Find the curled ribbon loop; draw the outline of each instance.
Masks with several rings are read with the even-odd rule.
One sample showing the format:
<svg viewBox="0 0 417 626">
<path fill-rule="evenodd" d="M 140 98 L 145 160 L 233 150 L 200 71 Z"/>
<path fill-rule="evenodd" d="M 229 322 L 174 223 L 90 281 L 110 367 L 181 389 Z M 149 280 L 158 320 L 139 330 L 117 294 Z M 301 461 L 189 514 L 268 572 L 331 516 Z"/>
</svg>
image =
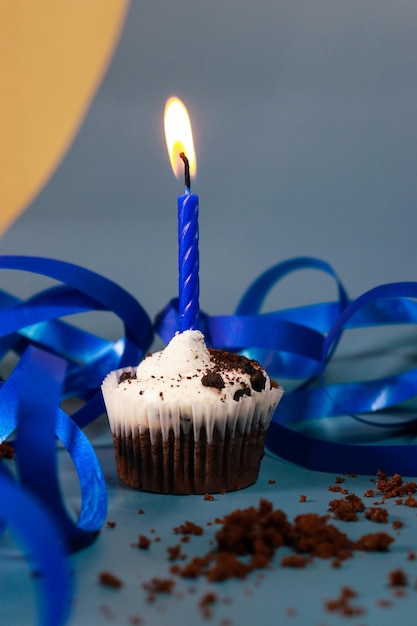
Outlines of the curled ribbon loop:
<svg viewBox="0 0 417 626">
<path fill-rule="evenodd" d="M 0 521 L 6 524 L 16 536 L 17 540 L 30 555 L 33 567 L 40 574 L 38 578 L 40 589 L 38 607 L 38 623 L 43 626 L 60 626 L 65 623 L 69 613 L 71 600 L 72 586 L 68 563 L 65 557 L 64 540 L 57 525 L 52 518 L 31 493 L 17 484 L 6 469 L 0 464 L 0 483 L 2 499 L 7 505 L 0 508 Z"/>
<path fill-rule="evenodd" d="M 93 541 L 106 516 L 106 493 L 102 472 L 93 448 L 80 429 L 104 412 L 100 384 L 110 370 L 137 364 L 151 346 L 155 332 L 167 343 L 178 329 L 178 299 L 171 300 L 152 324 L 144 309 L 131 295 L 104 277 L 75 265 L 51 259 L 17 256 L 0 256 L 0 268 L 38 273 L 59 282 L 23 302 L 0 289 L 0 358 L 12 351 L 21 358 L 10 376 L 0 386 L 0 443 L 16 433 L 18 484 L 0 463 L 0 490 L 9 496 L 0 503 L 0 531 L 7 524 L 16 531 L 44 574 L 40 623 L 44 626 L 63 623 L 68 610 L 70 583 L 64 553 L 82 548 Z M 349 329 L 417 323 L 417 283 L 396 283 L 377 287 L 351 301 L 340 279 L 328 262 L 309 257 L 300 257 L 279 263 L 262 274 L 245 292 L 234 315 L 212 316 L 201 314 L 200 325 L 210 345 L 240 352 L 260 361 L 272 376 L 297 380 L 298 386 L 285 394 L 273 418 L 267 437 L 267 449 L 283 458 L 311 469 L 332 472 L 345 471 L 372 474 L 379 468 L 389 473 L 416 474 L 417 452 L 415 444 L 380 443 L 381 431 L 414 435 L 417 422 L 411 408 L 398 405 L 417 396 L 417 368 L 371 380 L 326 384 L 326 376 L 343 333 Z M 337 301 L 261 314 L 262 306 L 271 289 L 285 276 L 304 269 L 316 270 L 330 276 L 336 284 Z M 81 509 L 77 521 L 67 512 L 60 494 L 56 458 L 56 437 L 61 441 L 71 457 L 80 482 Z M 65 322 L 61 318 L 89 311 L 109 311 L 120 317 L 125 333 L 117 341 L 109 341 Z M 333 431 L 348 417 L 367 434 L 354 444 L 339 437 L 337 441 L 308 434 L 306 427 L 332 420 Z M 78 398 L 85 404 L 70 417 L 59 406 L 68 398 Z M 391 407 L 396 407 L 397 416 L 387 421 L 384 413 Z M 369 434 L 372 427 L 377 435 L 369 445 Z M 51 544 L 46 538 L 43 528 L 48 528 Z M 13 498 L 14 506 L 4 505 Z M 24 510 L 32 512 L 29 520 Z"/>
<path fill-rule="evenodd" d="M 415 397 L 416 393 L 417 369 L 374 380 L 325 385 L 325 376 L 341 336 L 346 330 L 375 326 L 417 323 L 417 303 L 409 298 L 417 298 L 417 283 L 398 283 L 377 287 L 351 302 L 341 281 L 330 265 L 323 261 L 308 257 L 300 257 L 279 263 L 262 274 L 246 291 L 233 316 L 203 316 L 202 329 L 211 345 L 241 352 L 261 362 L 271 374 L 282 378 L 302 380 L 301 384 L 290 392 L 286 392 L 275 414 L 267 436 L 267 449 L 281 457 L 314 470 L 333 472 L 349 471 L 372 474 L 381 466 L 385 471 L 414 475 L 417 468 L 417 451 L 414 445 L 379 445 L 377 436 L 373 446 L 323 440 L 299 431 L 302 424 L 348 415 L 358 423 L 395 432 L 401 429 L 413 434 L 417 418 L 410 417 L 388 421 L 371 419 L 366 416 L 380 414 L 388 408 Z M 318 270 L 330 275 L 336 282 L 338 301 L 318 304 L 261 314 L 261 308 L 270 290 L 284 277 L 293 272 L 306 269 Z M 175 300 L 156 318 L 156 331 L 165 341 L 169 340 L 177 328 Z M 407 411 L 403 408 L 398 414 L 403 417 Z M 370 431 L 365 429 L 367 439 Z"/>
<path fill-rule="evenodd" d="M 1 384 L 0 443 L 16 432 L 17 467 L 20 483 L 12 482 L 5 469 L 0 465 L 0 492 L 12 494 L 17 507 L 10 507 L 8 498 L 3 498 L 0 507 L 0 525 L 9 524 L 23 540 L 24 549 L 34 558 L 42 574 L 43 592 L 40 597 L 40 625 L 49 626 L 65 623 L 69 602 L 70 577 L 64 555 L 69 551 L 78 550 L 94 541 L 106 517 L 107 499 L 104 477 L 93 448 L 79 427 L 89 423 L 103 412 L 100 384 L 109 370 L 140 360 L 152 341 L 153 329 L 148 316 L 132 296 L 110 281 L 81 267 L 55 260 L 32 257 L 0 257 L 0 268 L 34 272 L 64 283 L 45 290 L 24 302 L 0 290 L 0 353 L 2 358 L 12 351 L 22 356 L 9 378 Z M 111 342 L 71 326 L 58 318 L 93 310 L 109 310 L 123 321 L 125 333 L 121 339 Z M 81 508 L 77 521 L 70 516 L 62 500 L 57 471 L 55 438 L 59 438 L 71 457 L 79 478 L 81 493 Z M 86 404 L 70 418 L 60 407 L 61 401 L 70 397 L 80 398 Z"/>
</svg>

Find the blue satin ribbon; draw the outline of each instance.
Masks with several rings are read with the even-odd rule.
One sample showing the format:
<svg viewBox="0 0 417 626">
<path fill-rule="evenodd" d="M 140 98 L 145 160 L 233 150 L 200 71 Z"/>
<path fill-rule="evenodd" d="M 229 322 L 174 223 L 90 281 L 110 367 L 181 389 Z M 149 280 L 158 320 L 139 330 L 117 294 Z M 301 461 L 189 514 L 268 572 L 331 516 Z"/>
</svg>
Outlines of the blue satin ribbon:
<svg viewBox="0 0 417 626">
<path fill-rule="evenodd" d="M 106 513 L 106 495 L 104 479 L 95 452 L 81 430 L 105 411 L 100 391 L 101 382 L 110 370 L 138 363 L 151 346 L 155 332 L 167 343 L 178 329 L 178 299 L 173 299 L 152 323 L 145 311 L 131 295 L 109 280 L 84 268 L 52 259 L 18 256 L 0 256 L 0 269 L 27 271 L 46 276 L 58 283 L 23 302 L 10 294 L 0 290 L 0 358 L 12 352 L 21 357 L 12 374 L 1 385 L 0 442 L 15 437 L 17 478 L 12 478 L 0 463 L 0 492 L 14 498 L 16 506 L 8 507 L 9 496 L 0 500 L 0 530 L 6 523 L 17 534 L 43 574 L 43 590 L 39 622 L 42 626 L 65 623 L 70 595 L 70 579 L 64 555 L 92 543 L 103 523 Z M 391 432 L 414 435 L 417 419 L 406 403 L 415 398 L 417 389 L 417 370 L 413 369 L 374 380 L 327 384 L 326 377 L 336 348 L 344 332 L 351 328 L 417 323 L 417 283 L 398 283 L 376 287 L 354 300 L 350 299 L 339 277 L 328 263 L 315 258 L 301 257 L 279 263 L 262 274 L 245 292 L 233 316 L 211 316 L 201 313 L 200 324 L 209 345 L 243 353 L 260 361 L 273 377 L 296 380 L 296 389 L 285 394 L 273 418 L 267 437 L 267 449 L 283 458 L 311 469 L 338 473 L 343 471 L 372 474 L 379 468 L 389 473 L 416 474 L 417 452 L 415 444 L 381 445 L 377 436 L 369 445 L 369 431 L 372 426 Z M 261 309 L 270 291 L 287 275 L 306 269 L 325 273 L 334 280 L 337 298 L 331 302 L 265 313 Z M 77 521 L 68 514 L 60 493 L 56 459 L 56 438 L 61 441 L 71 457 L 80 482 L 81 508 Z M 108 311 L 119 317 L 124 327 L 123 337 L 111 342 L 60 319 L 87 311 Z M 367 433 L 362 443 L 356 444 L 309 435 L 305 426 L 324 423 L 324 417 L 337 429 L 339 419 L 347 416 Z M 62 401 L 73 397 L 81 399 L 84 406 L 69 417 L 60 407 Z M 55 547 L 52 551 L 41 525 L 47 523 Z M 396 418 L 386 421 L 384 414 L 389 407 L 396 407 Z M 24 507 L 34 511 L 29 520 L 23 513 Z"/>
</svg>

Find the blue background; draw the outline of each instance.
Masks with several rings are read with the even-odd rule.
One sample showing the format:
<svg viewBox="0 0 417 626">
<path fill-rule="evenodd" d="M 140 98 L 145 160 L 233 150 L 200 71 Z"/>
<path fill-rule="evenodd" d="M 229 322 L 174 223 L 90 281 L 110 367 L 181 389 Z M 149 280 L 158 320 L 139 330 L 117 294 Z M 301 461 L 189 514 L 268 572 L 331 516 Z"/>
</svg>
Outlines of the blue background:
<svg viewBox="0 0 417 626">
<path fill-rule="evenodd" d="M 199 170 L 193 188 L 200 197 L 200 250 L 201 306 L 209 313 L 232 313 L 247 284 L 270 265 L 294 255 L 316 255 L 330 262 L 340 274 L 353 297 L 380 283 L 415 279 L 415 209 L 417 198 L 417 127 L 417 4 L 412 0 L 314 0 L 212 1 L 208 3 L 160 0 L 156 2 L 133 2 L 114 58 L 76 140 L 49 183 L 24 214 L 1 239 L 0 252 L 45 255 L 76 262 L 110 277 L 133 293 L 152 317 L 177 291 L 177 237 L 176 196 L 182 192 L 182 183 L 174 178 L 168 160 L 163 131 L 163 107 L 168 96 L 175 94 L 185 101 L 192 117 Z M 279 307 L 334 297 L 333 286 L 312 274 L 283 283 L 270 306 Z M 34 287 L 33 277 L 11 275 L 10 286 L 24 295 Z M 113 335 L 112 320 L 103 320 L 103 331 Z"/>
</svg>

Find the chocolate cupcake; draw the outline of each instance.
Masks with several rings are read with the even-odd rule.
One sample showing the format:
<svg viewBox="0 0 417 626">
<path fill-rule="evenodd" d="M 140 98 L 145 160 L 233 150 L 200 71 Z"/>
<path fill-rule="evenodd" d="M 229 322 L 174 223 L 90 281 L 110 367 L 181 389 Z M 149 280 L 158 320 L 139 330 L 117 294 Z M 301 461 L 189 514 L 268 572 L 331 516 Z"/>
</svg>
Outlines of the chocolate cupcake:
<svg viewBox="0 0 417 626">
<path fill-rule="evenodd" d="M 275 409 L 283 393 L 283 389 L 271 381 L 259 363 L 236 354 L 206 347 L 202 333 L 198 331 L 186 331 L 176 334 L 164 350 L 146 357 L 138 367 L 111 372 L 103 382 L 102 389 L 113 438 L 117 471 L 121 480 L 132 487 L 152 492 L 172 494 L 191 494 L 225 492 L 247 487 L 257 480 L 261 460 L 263 456 L 265 435 Z"/>
</svg>

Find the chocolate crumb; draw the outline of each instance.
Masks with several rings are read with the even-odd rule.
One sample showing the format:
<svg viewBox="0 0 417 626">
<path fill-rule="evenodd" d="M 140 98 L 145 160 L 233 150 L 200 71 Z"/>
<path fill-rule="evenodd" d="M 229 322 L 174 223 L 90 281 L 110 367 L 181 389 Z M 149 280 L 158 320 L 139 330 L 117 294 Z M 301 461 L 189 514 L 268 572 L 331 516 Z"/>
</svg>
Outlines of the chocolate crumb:
<svg viewBox="0 0 417 626">
<path fill-rule="evenodd" d="M 151 540 L 145 536 L 144 535 L 140 535 L 138 536 L 138 540 L 137 547 L 140 549 L 148 549 L 151 543 Z"/>
<path fill-rule="evenodd" d="M 333 513 L 335 518 L 344 521 L 357 521 L 358 517 L 354 506 L 350 503 L 342 499 L 337 500 L 333 500 L 329 502 L 329 508 Z"/>
<path fill-rule="evenodd" d="M 212 614 L 210 607 L 217 602 L 217 597 L 215 593 L 211 592 L 208 592 L 203 595 L 198 604 L 202 612 L 203 617 L 210 618 Z"/>
<path fill-rule="evenodd" d="M 341 589 L 340 594 L 338 598 L 334 600 L 328 600 L 325 604 L 327 611 L 332 612 L 338 613 L 343 616 L 356 616 L 361 615 L 365 613 L 365 609 L 362 607 L 352 605 L 351 602 L 352 598 L 356 597 L 357 595 L 356 591 L 346 586 Z"/>
<path fill-rule="evenodd" d="M 110 607 L 106 604 L 100 604 L 99 609 L 102 614 L 107 620 L 111 621 L 116 619 L 116 615 Z"/>
<path fill-rule="evenodd" d="M 378 507 L 370 507 L 365 513 L 365 517 L 370 520 L 377 523 L 388 523 L 388 513 L 387 509 L 382 508 Z"/>
<path fill-rule="evenodd" d="M 389 586 L 394 587 L 400 587 L 407 586 L 408 584 L 408 580 L 406 575 L 404 571 L 400 568 L 399 568 L 389 572 L 388 576 L 389 582 Z"/>
<path fill-rule="evenodd" d="M 251 391 L 249 387 L 244 387 L 240 389 L 239 389 L 234 393 L 233 398 L 235 401 L 239 401 L 241 397 L 246 396 L 244 395 L 251 396 Z"/>
<path fill-rule="evenodd" d="M 298 555 L 288 555 L 281 560 L 281 565 L 284 567 L 300 568 L 304 568 L 311 560 L 310 558 Z"/>
<path fill-rule="evenodd" d="M 0 459 L 6 459 L 10 460 L 14 459 L 14 448 L 7 442 L 5 441 L 0 444 Z"/>
<path fill-rule="evenodd" d="M 148 602 L 154 602 L 156 594 L 162 593 L 163 594 L 170 594 L 175 586 L 175 580 L 170 578 L 166 579 L 155 577 L 149 581 L 141 585 L 148 592 L 148 596 L 147 598 Z"/>
<path fill-rule="evenodd" d="M 330 485 L 328 488 L 329 491 L 334 492 L 341 492 L 341 488 L 340 485 Z"/>
<path fill-rule="evenodd" d="M 182 560 L 186 558 L 186 557 L 181 551 L 181 547 L 182 546 L 179 545 L 170 547 L 167 548 L 168 556 L 168 560 L 171 561 Z"/>
<path fill-rule="evenodd" d="M 266 378 L 260 369 L 255 369 L 250 375 L 250 380 L 253 391 L 260 392 L 265 389 L 266 382 Z"/>
<path fill-rule="evenodd" d="M 116 589 L 121 588 L 123 585 L 122 581 L 110 572 L 101 572 L 99 575 L 99 581 L 102 585 Z"/>
<path fill-rule="evenodd" d="M 173 532 L 176 534 L 191 535 L 203 535 L 203 530 L 202 526 L 200 526 L 190 521 L 184 521 L 186 522 L 178 527 L 173 528 Z"/>
<path fill-rule="evenodd" d="M 355 544 L 357 549 L 365 551 L 374 551 L 379 552 L 386 551 L 391 543 L 393 542 L 393 538 L 385 532 L 379 532 L 381 533 L 367 534 L 362 536 Z"/>
<path fill-rule="evenodd" d="M 203 375 L 201 379 L 202 385 L 208 387 L 212 387 L 220 390 L 224 388 L 225 384 L 221 375 L 217 372 L 212 371 L 208 371 L 207 373 Z"/>
<path fill-rule="evenodd" d="M 126 381 L 134 380 L 137 378 L 136 375 L 128 371 L 123 371 L 119 377 L 119 384 Z"/>
</svg>

